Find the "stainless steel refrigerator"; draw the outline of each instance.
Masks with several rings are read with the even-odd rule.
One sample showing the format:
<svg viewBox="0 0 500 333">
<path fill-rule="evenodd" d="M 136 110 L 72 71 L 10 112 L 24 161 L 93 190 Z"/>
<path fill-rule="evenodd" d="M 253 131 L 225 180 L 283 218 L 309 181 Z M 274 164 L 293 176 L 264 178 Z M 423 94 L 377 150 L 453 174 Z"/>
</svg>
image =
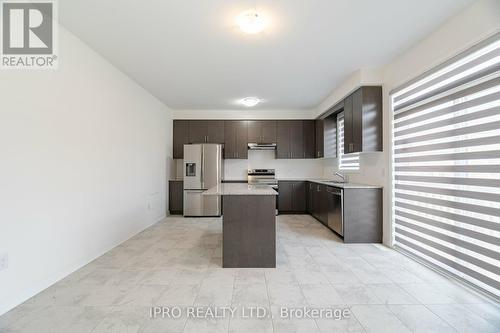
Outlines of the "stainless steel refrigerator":
<svg viewBox="0 0 500 333">
<path fill-rule="evenodd" d="M 221 183 L 223 175 L 222 150 L 222 145 L 218 144 L 185 144 L 184 149 L 184 216 L 221 216 L 221 200 L 220 196 L 203 196 L 202 192 Z"/>
</svg>

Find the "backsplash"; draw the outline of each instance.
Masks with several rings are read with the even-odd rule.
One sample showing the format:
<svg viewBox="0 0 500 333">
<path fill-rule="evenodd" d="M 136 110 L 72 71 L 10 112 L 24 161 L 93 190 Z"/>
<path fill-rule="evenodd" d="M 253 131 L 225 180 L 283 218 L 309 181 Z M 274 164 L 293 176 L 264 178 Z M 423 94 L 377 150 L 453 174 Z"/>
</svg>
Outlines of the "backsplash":
<svg viewBox="0 0 500 333">
<path fill-rule="evenodd" d="M 297 178 L 301 179 L 312 178 L 334 179 L 333 173 L 338 170 L 337 158 L 311 159 L 275 159 L 275 151 L 268 151 L 248 150 L 248 160 L 234 159 L 228 159 L 224 160 L 224 180 L 245 180 L 247 177 L 247 170 L 257 168 L 271 168 L 276 170 L 276 176 L 278 179 L 291 178 Z M 362 153 L 360 156 L 360 171 L 348 172 L 350 182 L 364 183 L 384 186 L 386 169 L 384 162 L 383 153 Z M 175 160 L 176 179 L 183 179 L 183 160 Z"/>
<path fill-rule="evenodd" d="M 271 150 L 267 151 L 248 150 L 248 160 L 234 159 L 228 159 L 224 160 L 224 180 L 246 180 L 247 176 L 247 170 L 257 168 L 265 168 L 276 169 L 276 178 L 321 178 L 323 173 L 323 161 L 319 159 L 275 159 L 275 151 Z M 176 160 L 176 179 L 183 179 L 183 160 Z"/>
</svg>

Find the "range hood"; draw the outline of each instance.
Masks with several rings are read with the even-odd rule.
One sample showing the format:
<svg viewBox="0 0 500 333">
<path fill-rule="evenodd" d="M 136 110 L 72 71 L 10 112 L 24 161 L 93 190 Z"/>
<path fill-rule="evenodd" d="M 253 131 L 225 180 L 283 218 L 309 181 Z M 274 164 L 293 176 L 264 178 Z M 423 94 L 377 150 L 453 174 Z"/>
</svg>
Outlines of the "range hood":
<svg viewBox="0 0 500 333">
<path fill-rule="evenodd" d="M 276 143 L 248 143 L 248 149 L 253 150 L 275 150 L 276 148 Z"/>
</svg>

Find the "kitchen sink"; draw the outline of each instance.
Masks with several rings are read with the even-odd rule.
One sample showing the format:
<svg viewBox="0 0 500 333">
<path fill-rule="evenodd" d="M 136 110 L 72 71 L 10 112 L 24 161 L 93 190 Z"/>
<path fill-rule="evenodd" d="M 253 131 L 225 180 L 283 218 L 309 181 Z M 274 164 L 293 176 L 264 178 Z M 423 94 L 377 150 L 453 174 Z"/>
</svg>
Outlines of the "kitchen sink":
<svg viewBox="0 0 500 333">
<path fill-rule="evenodd" d="M 345 184 L 348 182 L 344 181 L 326 181 L 327 183 L 338 184 Z"/>
</svg>

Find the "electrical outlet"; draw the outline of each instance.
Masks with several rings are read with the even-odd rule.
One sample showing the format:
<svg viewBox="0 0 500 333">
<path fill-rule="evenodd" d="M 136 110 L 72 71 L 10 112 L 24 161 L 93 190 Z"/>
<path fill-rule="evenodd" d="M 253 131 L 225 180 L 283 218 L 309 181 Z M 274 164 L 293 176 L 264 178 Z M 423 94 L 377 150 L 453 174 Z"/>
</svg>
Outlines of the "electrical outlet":
<svg viewBox="0 0 500 333">
<path fill-rule="evenodd" d="M 5 254 L 0 255 L 0 271 L 2 271 L 8 268 L 8 256 L 5 252 Z"/>
</svg>

